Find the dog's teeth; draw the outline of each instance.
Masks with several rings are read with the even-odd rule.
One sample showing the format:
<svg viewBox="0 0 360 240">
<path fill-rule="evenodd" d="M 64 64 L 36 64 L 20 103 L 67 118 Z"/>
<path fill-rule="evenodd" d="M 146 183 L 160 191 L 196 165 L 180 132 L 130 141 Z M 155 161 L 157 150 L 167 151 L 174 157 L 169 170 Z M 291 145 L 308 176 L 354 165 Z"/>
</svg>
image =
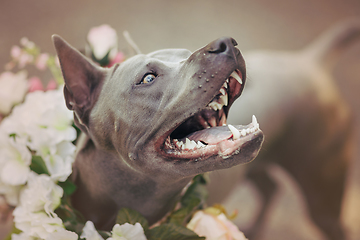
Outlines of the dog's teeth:
<svg viewBox="0 0 360 240">
<path fill-rule="evenodd" d="M 197 148 L 201 148 L 207 146 L 204 144 L 200 141 L 198 141 L 197 144 Z"/>
<path fill-rule="evenodd" d="M 186 139 L 185 145 L 185 149 L 189 149 L 190 150 L 195 148 L 197 144 L 196 143 L 195 141 L 191 140 L 190 141 L 187 137 Z"/>
<path fill-rule="evenodd" d="M 218 109 L 217 105 L 219 105 L 217 103 L 213 101 L 213 102 L 210 103 L 209 106 L 211 108 L 215 111 L 219 110 Z"/>
<path fill-rule="evenodd" d="M 219 98 L 220 103 L 225 106 L 229 105 L 228 104 L 228 95 L 227 94 L 225 95 L 221 95 Z"/>
<path fill-rule="evenodd" d="M 254 126 L 258 123 L 256 118 L 255 115 L 252 115 L 252 123 Z"/>
<path fill-rule="evenodd" d="M 242 129 L 241 131 L 241 135 L 244 136 L 248 135 L 247 134 L 245 129 Z"/>
<path fill-rule="evenodd" d="M 238 130 L 233 126 L 229 124 L 228 127 L 232 133 L 233 135 L 233 140 L 235 140 L 239 138 L 240 138 L 241 135 L 240 134 L 239 130 Z"/>
<path fill-rule="evenodd" d="M 228 87 L 228 86 L 227 82 L 228 81 L 224 82 L 223 86 L 226 90 Z"/>
<path fill-rule="evenodd" d="M 223 109 L 222 108 L 223 104 L 221 104 L 215 101 L 214 101 L 210 103 L 209 106 L 210 107 L 215 111 Z"/>
<path fill-rule="evenodd" d="M 259 123 L 258 123 L 256 118 L 254 114 L 252 117 L 252 123 L 253 127 L 255 130 L 259 129 Z"/>
<path fill-rule="evenodd" d="M 220 92 L 222 95 L 226 95 L 226 90 L 222 88 L 221 87 Z"/>
<path fill-rule="evenodd" d="M 236 71 L 232 72 L 232 74 L 230 76 L 234 78 L 241 84 L 243 84 L 241 77 L 240 77 Z"/>
<path fill-rule="evenodd" d="M 181 149 L 182 149 L 183 144 L 184 143 L 175 139 L 177 141 L 174 141 L 176 146 Z"/>
</svg>

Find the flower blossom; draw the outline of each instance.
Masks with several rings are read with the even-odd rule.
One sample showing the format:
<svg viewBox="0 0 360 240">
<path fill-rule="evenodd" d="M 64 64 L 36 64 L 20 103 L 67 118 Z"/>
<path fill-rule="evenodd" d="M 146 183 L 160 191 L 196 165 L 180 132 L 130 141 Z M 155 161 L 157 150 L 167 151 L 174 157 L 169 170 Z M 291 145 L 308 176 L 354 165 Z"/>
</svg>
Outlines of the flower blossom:
<svg viewBox="0 0 360 240">
<path fill-rule="evenodd" d="M 110 60 L 112 61 L 110 61 L 108 66 L 106 67 L 112 67 L 114 64 L 123 62 L 125 60 L 125 56 L 122 52 L 118 52 L 113 59 Z"/>
<path fill-rule="evenodd" d="M 11 240 L 36 240 L 36 238 L 28 235 L 28 234 L 21 232 L 23 233 L 15 234 L 11 234 Z"/>
<path fill-rule="evenodd" d="M 133 239 L 140 240 L 146 240 L 146 235 L 145 237 L 144 231 L 140 223 L 137 223 L 134 225 L 127 223 L 126 223 L 122 225 L 117 224 L 113 227 L 112 232 L 112 237 L 107 239 L 108 240 L 135 240 Z"/>
<path fill-rule="evenodd" d="M 95 227 L 92 221 L 87 221 L 83 229 L 83 231 L 80 237 L 81 238 L 87 240 L 103 240 L 103 239 L 100 234 L 96 231 Z"/>
<path fill-rule="evenodd" d="M 0 179 L 0 195 L 2 195 L 4 196 L 7 203 L 11 206 L 16 206 L 18 205 L 20 190 L 21 190 L 21 186 L 14 186 L 7 184 L 3 183 Z"/>
<path fill-rule="evenodd" d="M 13 135 L 17 138 L 26 139 L 26 147 L 30 148 L 37 155 L 42 157 L 54 181 L 65 181 L 71 172 L 71 165 L 74 159 L 75 146 L 71 142 L 76 139 L 76 130 L 72 127 L 73 115 L 71 111 L 66 108 L 62 90 L 56 90 L 46 92 L 38 91 L 27 94 L 24 103 L 15 107 L 11 115 L 6 118 L 1 122 L 0 127 L 6 136 Z"/>
<path fill-rule="evenodd" d="M 36 58 L 35 65 L 37 68 L 37 69 L 41 70 L 45 70 L 47 66 L 47 62 L 49 59 L 49 54 L 45 53 L 42 53 Z"/>
<path fill-rule="evenodd" d="M 58 217 L 49 217 L 46 213 L 42 211 L 38 212 L 30 212 L 22 206 L 17 206 L 13 212 L 14 218 L 16 228 L 24 232 L 28 236 L 37 238 L 46 239 L 50 234 L 55 232 L 60 229 L 64 228 L 62 220 Z"/>
<path fill-rule="evenodd" d="M 29 84 L 29 92 L 42 91 L 51 90 L 55 90 L 57 88 L 57 84 L 55 80 L 53 79 L 50 80 L 47 85 L 45 89 L 41 81 L 38 77 L 33 77 L 28 80 Z"/>
<path fill-rule="evenodd" d="M 107 55 L 110 60 L 114 59 L 118 51 L 117 47 L 118 41 L 118 39 L 116 31 L 108 25 L 105 24 L 100 26 L 92 28 L 89 32 L 87 38 L 88 43 L 91 51 L 96 60 L 100 61 L 100 60 L 104 59 Z"/>
<path fill-rule="evenodd" d="M 200 236 L 206 237 L 206 240 L 246 240 L 246 238 L 242 232 L 240 232 L 238 228 L 229 220 L 226 218 L 225 214 L 221 213 L 217 215 L 206 209 L 204 211 L 200 211 L 196 212 L 190 222 L 188 223 L 187 228 L 188 228 L 196 233 Z"/>
<path fill-rule="evenodd" d="M 59 186 L 54 183 L 48 175 L 36 175 L 33 171 L 29 178 L 28 183 L 24 190 L 21 192 L 20 199 L 21 206 L 25 208 L 27 211 L 34 212 L 44 211 L 50 216 L 55 216 L 54 210 L 60 205 L 61 198 L 63 194 L 63 189 Z"/>
<path fill-rule="evenodd" d="M 16 74 L 9 72 L 5 72 L 0 75 L 0 114 L 8 115 L 14 105 L 20 103 L 23 99 L 28 89 L 27 74 L 25 71 L 21 71 Z"/>
<path fill-rule="evenodd" d="M 34 60 L 34 56 L 28 53 L 24 50 L 18 46 L 17 47 L 16 45 L 11 48 L 10 54 L 13 59 L 13 63 L 17 62 L 19 67 L 19 68 L 23 68 L 28 64 L 33 62 Z M 21 45 L 26 48 L 31 49 L 35 47 L 35 44 L 27 39 L 28 38 L 22 38 L 20 41 Z"/>
<path fill-rule="evenodd" d="M 18 138 L 15 139 L 10 137 L 0 130 L 0 180 L 5 184 L 14 186 L 24 184 L 26 183 L 30 170 L 29 166 L 31 162 L 31 154 L 26 145 L 24 139 Z"/>
<path fill-rule="evenodd" d="M 63 194 L 63 189 L 54 183 L 48 175 L 38 175 L 32 172 L 29 178 L 27 186 L 24 189 L 20 194 L 20 203 L 13 212 L 15 225 L 19 229 L 29 236 L 45 239 L 52 233 L 64 228 L 62 220 L 53 211 L 59 206 L 61 198 Z"/>
<path fill-rule="evenodd" d="M 76 240 L 78 239 L 78 235 L 75 233 L 61 228 L 55 232 L 49 234 L 45 240 Z"/>
</svg>

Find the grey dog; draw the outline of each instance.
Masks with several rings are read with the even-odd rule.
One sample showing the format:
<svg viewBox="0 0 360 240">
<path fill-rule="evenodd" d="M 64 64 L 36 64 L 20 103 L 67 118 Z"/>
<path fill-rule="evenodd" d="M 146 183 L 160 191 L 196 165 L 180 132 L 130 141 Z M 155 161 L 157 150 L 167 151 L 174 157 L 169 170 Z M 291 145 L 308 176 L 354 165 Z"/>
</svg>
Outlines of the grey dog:
<svg viewBox="0 0 360 240">
<path fill-rule="evenodd" d="M 255 117 L 251 123 L 246 126 L 226 126 L 226 119 L 230 106 L 240 96 L 246 80 L 245 63 L 234 39 L 230 38 L 221 38 L 192 53 L 188 50 L 176 49 L 161 50 L 145 55 L 139 54 L 109 69 L 96 66 L 80 53 L 59 37 L 55 35 L 53 39 L 59 58 L 65 82 L 64 93 L 67 107 L 74 112 L 74 122 L 82 131 L 75 160 L 72 178 L 78 187 L 72 198 L 72 204 L 88 219 L 93 221 L 98 229 L 109 230 L 114 223 L 117 211 L 123 207 L 135 209 L 146 217 L 150 224 L 155 223 L 173 208 L 175 202 L 182 190 L 195 175 L 252 161 L 260 150 L 263 140 L 263 134 Z"/>
</svg>

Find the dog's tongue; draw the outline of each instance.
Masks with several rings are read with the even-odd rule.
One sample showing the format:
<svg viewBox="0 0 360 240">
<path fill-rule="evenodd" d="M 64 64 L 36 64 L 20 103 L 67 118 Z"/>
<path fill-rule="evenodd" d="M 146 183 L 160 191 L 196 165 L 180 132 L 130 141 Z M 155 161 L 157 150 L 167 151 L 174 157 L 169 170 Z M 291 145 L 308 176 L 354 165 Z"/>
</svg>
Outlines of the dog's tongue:
<svg viewBox="0 0 360 240">
<path fill-rule="evenodd" d="M 208 144 L 209 145 L 214 145 L 224 140 L 231 138 L 233 134 L 232 133 L 227 126 L 220 126 L 218 127 L 213 127 L 198 131 L 193 133 L 189 135 L 185 138 L 180 140 L 185 142 L 186 138 L 190 140 L 194 140 L 196 142 L 200 141 Z"/>
</svg>

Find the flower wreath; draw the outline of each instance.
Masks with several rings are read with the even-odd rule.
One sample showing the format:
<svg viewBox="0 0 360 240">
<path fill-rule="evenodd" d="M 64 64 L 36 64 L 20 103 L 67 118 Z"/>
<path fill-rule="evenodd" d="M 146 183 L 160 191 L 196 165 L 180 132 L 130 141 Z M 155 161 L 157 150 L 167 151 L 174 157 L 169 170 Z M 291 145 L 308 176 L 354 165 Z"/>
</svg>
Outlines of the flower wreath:
<svg viewBox="0 0 360 240">
<path fill-rule="evenodd" d="M 19 240 L 51 239 L 72 240 L 80 239 L 93 240 L 106 239 L 110 240 L 177 239 L 182 240 L 205 239 L 224 239 L 245 240 L 246 238 L 230 220 L 224 209 L 220 205 L 212 207 L 205 208 L 205 202 L 207 194 L 206 185 L 206 176 L 200 175 L 196 176 L 189 185 L 174 210 L 155 225 L 149 226 L 146 219 L 137 212 L 131 209 L 123 208 L 118 213 L 116 223 L 111 232 L 97 231 L 92 221 L 85 221 L 82 217 L 71 205 L 69 199 L 76 187 L 68 178 L 71 173 L 76 148 L 74 144 L 79 134 L 79 130 L 74 125 L 72 112 L 66 108 L 62 90 L 63 80 L 57 57 L 44 53 L 32 42 L 23 37 L 20 42 L 21 46 L 14 46 L 11 50 L 12 60 L 5 66 L 6 70 L 0 76 L 0 193 L 10 206 L 14 206 L 13 214 L 15 226 L 8 239 Z M 84 52 L 98 64 L 106 67 L 125 60 L 124 54 L 117 47 L 117 34 L 108 24 L 91 29 L 87 37 L 88 44 Z M 22 70 L 15 74 L 10 71 L 16 68 L 21 69 L 29 65 L 33 65 L 39 70 L 50 70 L 53 76 L 45 90 L 39 78 L 35 77 L 28 79 L 26 71 Z"/>
</svg>

